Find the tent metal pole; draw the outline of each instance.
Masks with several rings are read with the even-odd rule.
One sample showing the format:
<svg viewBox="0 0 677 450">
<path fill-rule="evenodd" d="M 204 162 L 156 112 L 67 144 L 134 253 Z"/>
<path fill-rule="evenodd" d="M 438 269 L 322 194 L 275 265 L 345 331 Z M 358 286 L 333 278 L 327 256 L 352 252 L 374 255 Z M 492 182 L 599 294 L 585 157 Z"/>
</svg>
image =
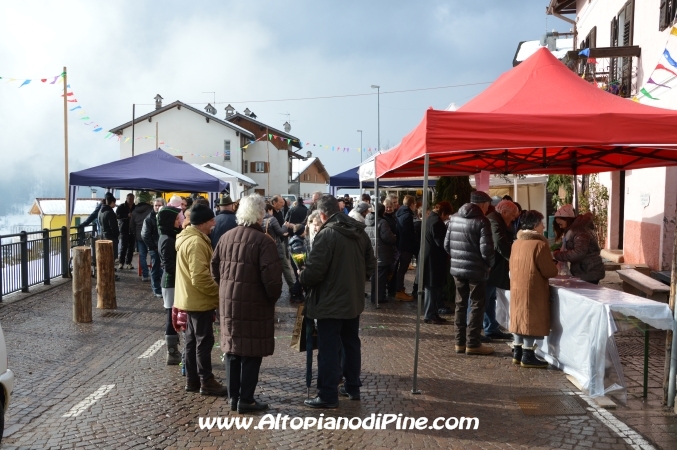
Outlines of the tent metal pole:
<svg viewBox="0 0 677 450">
<path fill-rule="evenodd" d="M 135 156 L 135 104 L 133 104 L 133 110 L 132 129 L 132 157 Z"/>
<path fill-rule="evenodd" d="M 412 394 L 422 394 L 417 385 L 419 350 L 421 312 L 425 283 L 423 278 L 425 261 L 422 256 L 425 254 L 426 237 L 426 228 L 428 204 L 428 188 L 429 166 L 429 155 L 425 153 L 424 160 L 423 200 L 422 205 L 423 211 L 421 227 L 421 237 L 419 254 L 417 257 L 417 266 L 419 289 L 417 293 L 417 311 L 416 322 L 415 343 L 414 366 L 412 390 Z"/>
<path fill-rule="evenodd" d="M 666 362 L 665 367 L 667 374 L 667 389 L 664 388 L 664 393 L 667 398 L 665 399 L 668 407 L 674 407 L 677 414 L 677 407 L 675 404 L 677 365 L 677 330 L 668 331 L 666 338 Z M 677 309 L 676 305 L 677 287 L 677 230 L 675 234 L 673 249 L 673 262 L 671 272 L 671 280 L 670 289 L 669 306 L 672 310 L 675 323 L 677 323 Z M 669 365 L 667 362 L 669 357 Z"/>
<path fill-rule="evenodd" d="M 375 308 L 379 310 L 379 287 L 378 264 L 378 243 L 379 239 L 378 218 L 378 204 L 379 200 L 378 185 L 378 178 L 374 175 L 374 187 L 376 202 L 373 206 L 375 222 L 374 223 L 375 228 L 374 231 L 375 238 L 374 243 L 374 251 L 377 262 L 376 270 L 374 275 L 375 279 L 375 300 L 373 299 L 375 303 Z"/>
</svg>

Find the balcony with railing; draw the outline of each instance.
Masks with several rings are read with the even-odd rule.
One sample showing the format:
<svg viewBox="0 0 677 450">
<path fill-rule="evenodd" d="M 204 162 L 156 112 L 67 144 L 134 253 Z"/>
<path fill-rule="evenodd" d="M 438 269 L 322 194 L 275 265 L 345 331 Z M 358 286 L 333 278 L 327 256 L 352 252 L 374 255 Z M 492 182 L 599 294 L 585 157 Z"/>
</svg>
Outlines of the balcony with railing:
<svg viewBox="0 0 677 450">
<path fill-rule="evenodd" d="M 582 50 L 569 51 L 563 61 L 566 65 L 585 80 L 612 94 L 627 98 L 637 95 L 639 88 L 637 80 L 638 67 L 641 50 L 639 46 L 624 46 L 620 47 L 590 48 Z"/>
</svg>

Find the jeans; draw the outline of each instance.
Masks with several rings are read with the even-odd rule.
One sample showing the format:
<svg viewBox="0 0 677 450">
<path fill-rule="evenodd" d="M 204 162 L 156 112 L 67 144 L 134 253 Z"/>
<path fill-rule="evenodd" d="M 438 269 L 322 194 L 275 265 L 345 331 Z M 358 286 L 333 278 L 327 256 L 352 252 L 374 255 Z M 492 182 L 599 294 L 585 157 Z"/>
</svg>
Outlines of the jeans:
<svg viewBox="0 0 677 450">
<path fill-rule="evenodd" d="M 361 365 L 361 344 L 359 336 L 359 315 L 353 319 L 317 319 L 318 345 L 318 375 L 317 382 L 320 400 L 330 403 L 338 403 L 338 385 L 342 372 L 345 380 L 344 384 L 346 391 L 352 395 L 359 395 L 361 383 L 360 379 Z M 343 370 L 341 366 L 341 345 L 345 352 Z"/>
<path fill-rule="evenodd" d="M 471 348 L 475 348 L 481 345 L 480 339 L 484 312 L 486 283 L 485 281 L 477 281 L 454 277 L 458 293 L 456 300 L 455 320 L 456 344 L 461 346 L 465 345 Z M 470 313 L 467 312 L 470 304 Z"/>
<path fill-rule="evenodd" d="M 151 288 L 155 294 L 162 294 L 161 284 L 162 280 L 163 271 L 161 265 L 161 261 L 160 256 L 158 250 L 149 250 L 152 268 L 150 272 L 151 276 Z"/>
<path fill-rule="evenodd" d="M 371 279 L 371 302 L 375 304 L 376 298 L 376 278 L 378 275 L 378 302 L 384 302 L 386 295 L 386 290 L 388 279 L 388 273 L 390 269 L 390 266 L 378 266 L 378 272 L 373 275 Z"/>
<path fill-rule="evenodd" d="M 137 244 L 139 256 L 139 263 L 141 267 L 142 273 L 142 278 L 148 278 L 149 274 L 148 266 L 147 262 L 148 248 L 143 240 L 137 240 Z"/>
<path fill-rule="evenodd" d="M 483 322 L 483 326 L 485 335 L 488 335 L 499 331 L 499 324 L 496 320 L 496 287 L 487 284 L 485 294 L 485 310 Z"/>
<path fill-rule="evenodd" d="M 119 264 L 131 264 L 132 259 L 134 251 L 135 243 L 135 239 L 134 235 L 123 233 L 120 236 L 120 241 Z"/>
<path fill-rule="evenodd" d="M 424 319 L 428 320 L 437 318 L 439 315 L 437 311 L 443 307 L 443 303 L 444 287 L 430 287 L 426 286 L 424 289 L 425 296 L 424 297 Z"/>
<path fill-rule="evenodd" d="M 226 372 L 226 381 L 230 399 L 239 399 L 246 403 L 250 403 L 254 402 L 254 393 L 258 382 L 261 363 L 262 363 L 262 357 L 255 357 L 241 356 L 228 353 L 226 356 L 225 366 Z"/>
<path fill-rule="evenodd" d="M 400 252 L 399 267 L 397 273 L 397 291 L 401 291 L 405 290 L 404 282 L 405 276 L 409 268 L 413 254 L 408 252 Z"/>
<path fill-rule="evenodd" d="M 200 312 L 187 312 L 187 326 L 185 336 L 185 355 L 186 377 L 187 383 L 195 383 L 199 381 L 203 384 L 213 378 L 211 359 L 211 352 L 215 341 L 213 331 L 213 310 Z"/>
</svg>

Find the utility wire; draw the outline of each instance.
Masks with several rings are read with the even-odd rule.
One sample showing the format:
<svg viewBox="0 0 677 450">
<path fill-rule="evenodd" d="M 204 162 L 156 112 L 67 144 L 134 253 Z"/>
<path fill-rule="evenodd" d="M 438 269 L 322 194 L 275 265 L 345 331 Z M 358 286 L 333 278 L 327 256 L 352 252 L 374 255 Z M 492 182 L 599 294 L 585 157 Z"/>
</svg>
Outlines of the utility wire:
<svg viewBox="0 0 677 450">
<path fill-rule="evenodd" d="M 230 101 L 216 102 L 213 104 L 251 103 L 281 102 L 290 101 L 317 100 L 322 99 L 345 98 L 351 97 L 370 96 L 378 95 L 378 93 L 373 93 L 350 94 L 327 96 L 279 99 L 257 100 L 235 101 Z M 490 84 L 493 82 L 478 82 L 476 83 L 472 83 L 423 88 L 401 90 L 389 91 L 384 91 L 380 92 L 381 95 L 402 93 L 423 91 L 473 86 Z M 191 104 L 200 105 L 206 102 L 182 102 L 191 105 Z M 154 105 L 154 103 L 143 104 L 141 103 L 135 103 L 138 105 Z"/>
</svg>

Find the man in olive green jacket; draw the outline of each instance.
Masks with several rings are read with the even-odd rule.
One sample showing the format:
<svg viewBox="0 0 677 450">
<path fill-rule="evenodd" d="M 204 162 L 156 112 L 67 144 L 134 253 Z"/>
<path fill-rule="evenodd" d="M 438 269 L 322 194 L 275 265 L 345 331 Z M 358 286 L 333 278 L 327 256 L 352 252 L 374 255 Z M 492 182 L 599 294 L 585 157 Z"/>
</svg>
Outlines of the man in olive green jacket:
<svg viewBox="0 0 677 450">
<path fill-rule="evenodd" d="M 176 238 L 176 273 L 174 307 L 187 312 L 185 346 L 186 383 L 185 390 L 189 392 L 199 392 L 203 395 L 227 396 L 227 389 L 214 379 L 211 361 L 211 353 L 214 343 L 213 323 L 214 311 L 219 305 L 219 287 L 211 276 L 210 267 L 212 252 L 211 242 L 208 236 L 215 225 L 214 212 L 207 206 L 196 204 L 190 210 L 190 225 Z"/>
<path fill-rule="evenodd" d="M 323 224 L 316 236 L 305 268 L 300 274 L 300 282 L 310 290 L 306 298 L 305 313 L 308 318 L 317 320 L 318 344 L 318 396 L 314 399 L 305 401 L 305 405 L 314 408 L 336 408 L 338 404 L 338 386 L 341 370 L 339 359 L 342 344 L 345 353 L 343 373 L 345 381 L 340 393 L 354 400 L 360 399 L 361 345 L 359 335 L 359 317 L 364 309 L 365 282 L 370 279 L 376 268 L 376 262 L 370 240 L 365 231 L 365 225 L 340 212 L 338 202 L 332 195 L 323 195 L 316 204 Z"/>
</svg>

